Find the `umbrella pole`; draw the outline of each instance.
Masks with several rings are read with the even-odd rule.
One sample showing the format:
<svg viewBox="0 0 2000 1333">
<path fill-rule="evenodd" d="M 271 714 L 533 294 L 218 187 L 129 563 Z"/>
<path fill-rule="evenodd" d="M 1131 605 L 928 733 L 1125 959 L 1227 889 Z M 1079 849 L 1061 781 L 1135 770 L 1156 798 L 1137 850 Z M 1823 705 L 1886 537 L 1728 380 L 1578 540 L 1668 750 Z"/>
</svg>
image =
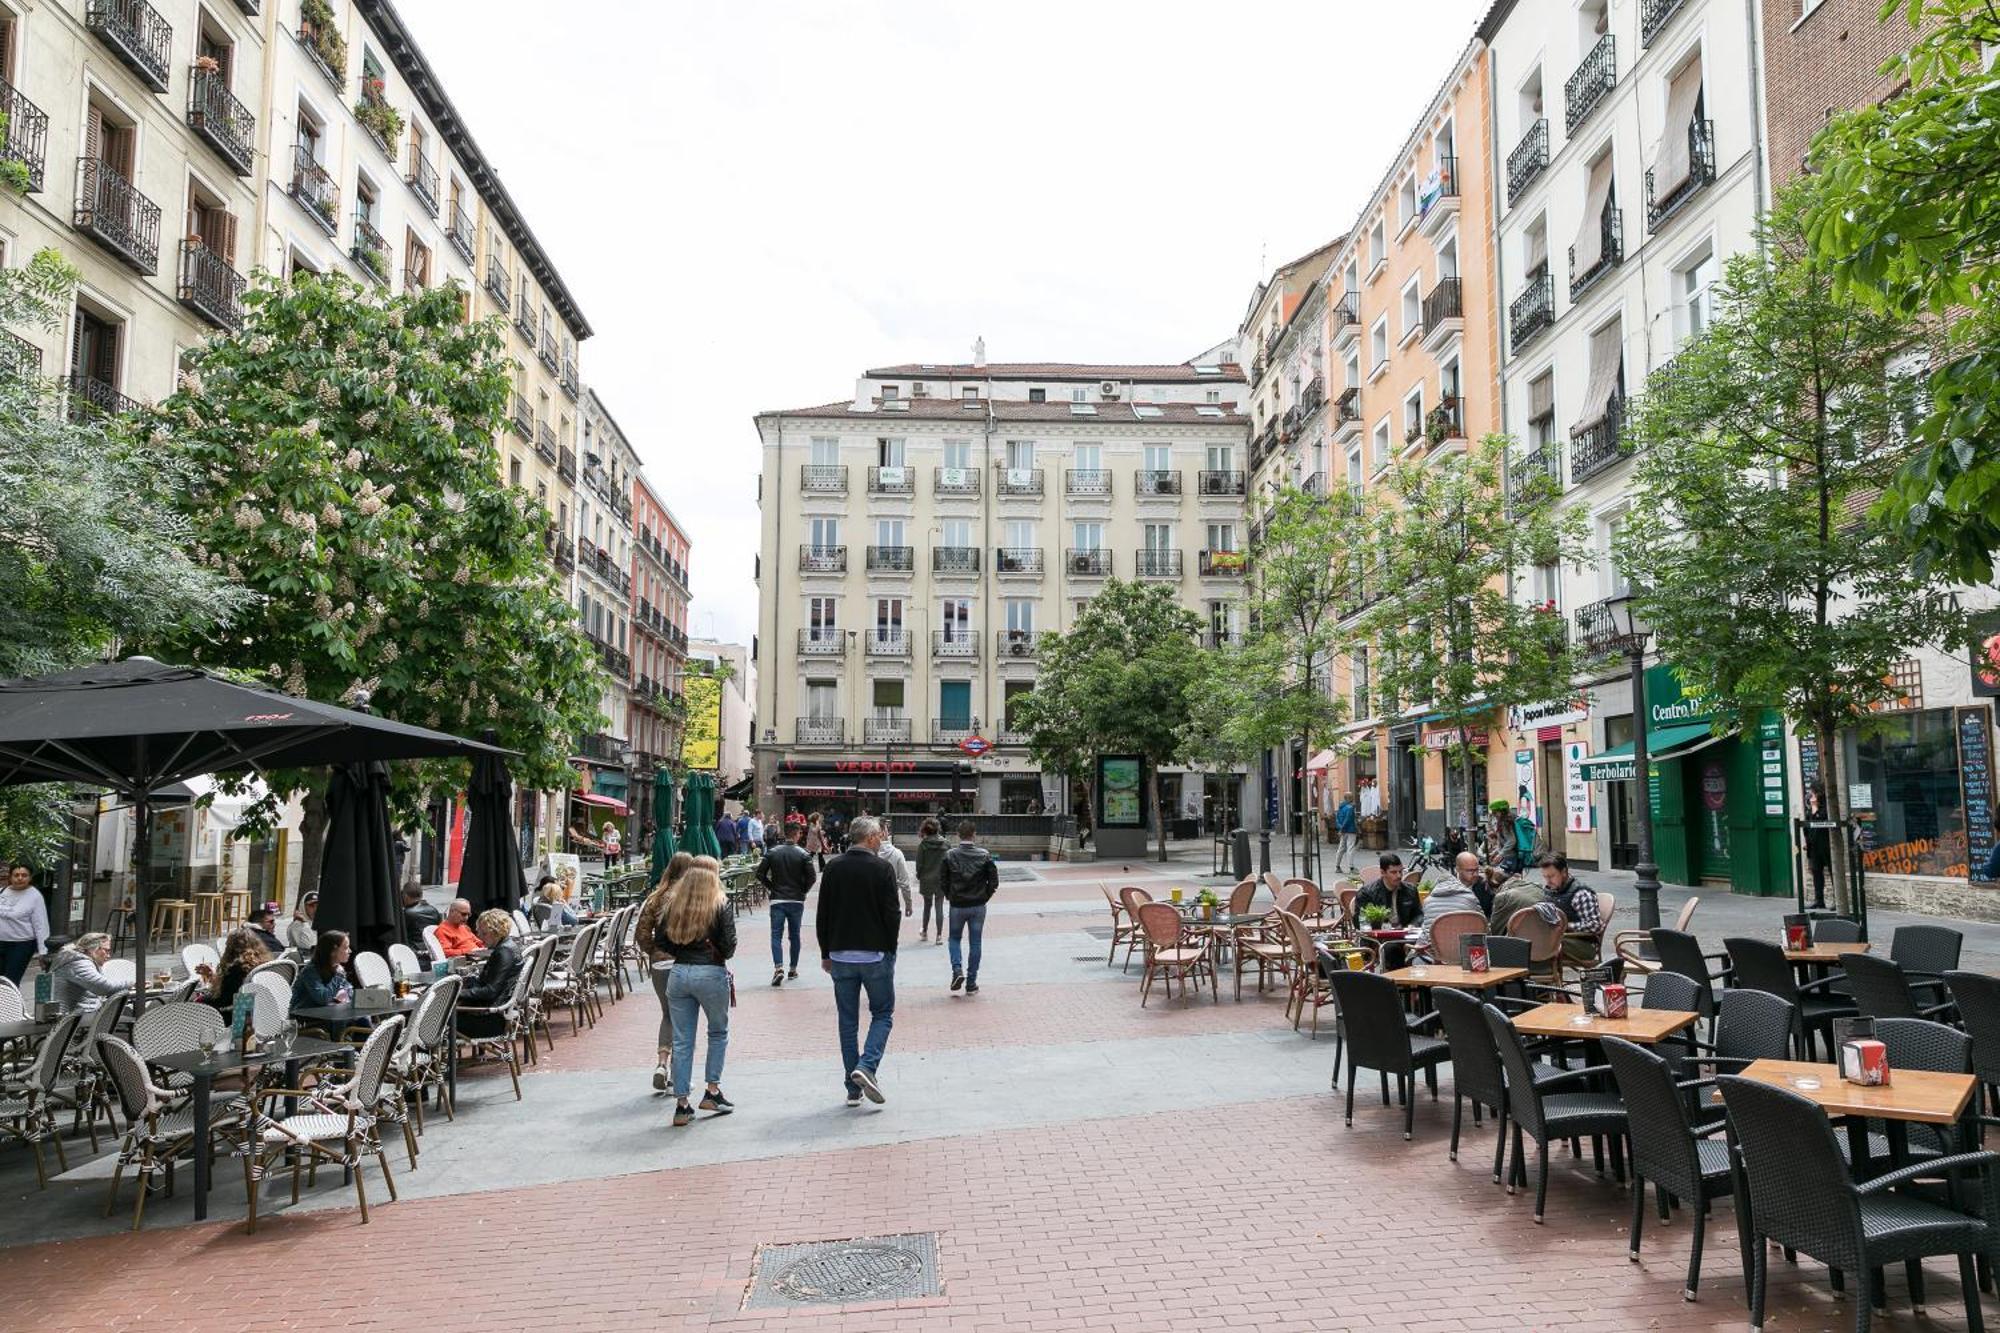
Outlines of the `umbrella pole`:
<svg viewBox="0 0 2000 1333">
<path fill-rule="evenodd" d="M 145 786 L 141 786 L 134 798 L 134 836 L 133 863 L 135 884 L 133 898 L 135 906 L 134 929 L 136 949 L 135 975 L 132 998 L 134 1018 L 144 1010 L 146 973 L 146 948 L 150 925 L 150 905 L 148 899 L 148 876 L 150 868 L 150 827 L 151 817 L 149 793 Z M 143 738 L 139 743 L 143 766 Z"/>
</svg>

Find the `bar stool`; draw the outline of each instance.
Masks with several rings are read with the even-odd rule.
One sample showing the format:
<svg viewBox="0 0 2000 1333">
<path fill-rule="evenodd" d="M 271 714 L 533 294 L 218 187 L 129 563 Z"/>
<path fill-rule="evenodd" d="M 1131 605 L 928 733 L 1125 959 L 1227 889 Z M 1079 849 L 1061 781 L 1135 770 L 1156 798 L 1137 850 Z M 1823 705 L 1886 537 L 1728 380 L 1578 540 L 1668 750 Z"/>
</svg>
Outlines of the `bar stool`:
<svg viewBox="0 0 2000 1333">
<path fill-rule="evenodd" d="M 155 942 L 165 939 L 170 946 L 176 946 L 184 939 L 192 939 L 194 934 L 194 903 L 186 899 L 165 898 L 153 900 L 148 936 Z"/>
<path fill-rule="evenodd" d="M 132 942 L 136 933 L 136 910 L 130 901 L 125 901 L 110 910 L 106 926 L 112 937 L 113 954 L 122 954 L 126 946 Z"/>
<path fill-rule="evenodd" d="M 224 930 L 223 920 L 225 895 L 220 891 L 196 892 L 193 898 L 194 908 L 192 934 L 203 937 L 213 937 L 222 934 Z"/>
<path fill-rule="evenodd" d="M 251 908 L 251 892 L 246 888 L 234 888 L 224 892 L 224 908 L 225 924 L 223 929 L 215 933 L 221 934 L 236 925 L 247 921 Z"/>
</svg>

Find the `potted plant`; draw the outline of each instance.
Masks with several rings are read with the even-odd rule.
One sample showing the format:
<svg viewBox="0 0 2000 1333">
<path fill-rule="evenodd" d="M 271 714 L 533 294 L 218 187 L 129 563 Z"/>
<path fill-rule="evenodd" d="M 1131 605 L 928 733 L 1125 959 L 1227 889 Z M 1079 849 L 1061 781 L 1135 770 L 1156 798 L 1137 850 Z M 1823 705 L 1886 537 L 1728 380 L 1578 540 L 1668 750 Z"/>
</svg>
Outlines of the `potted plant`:
<svg viewBox="0 0 2000 1333">
<path fill-rule="evenodd" d="M 1361 908 L 1360 915 L 1365 928 L 1371 930 L 1380 930 L 1386 926 L 1390 916 L 1389 908 L 1379 904 L 1370 904 Z"/>
<path fill-rule="evenodd" d="M 194 62 L 195 69 L 200 72 L 210 74 L 220 74 L 220 63 L 213 57 L 205 55 L 198 55 Z"/>
<path fill-rule="evenodd" d="M 376 80 L 372 82 L 373 95 L 364 95 L 355 102 L 352 110 L 357 120 L 385 149 L 400 136 L 404 122 L 399 112 L 380 96 L 381 82 Z"/>
<path fill-rule="evenodd" d="M 378 280 L 385 283 L 389 281 L 389 263 L 387 257 L 380 248 L 369 246 L 357 247 L 356 258 L 373 273 Z"/>
<path fill-rule="evenodd" d="M 1212 889 L 1204 888 L 1198 894 L 1196 900 L 1205 920 L 1213 920 L 1218 904 L 1218 898 Z"/>
</svg>

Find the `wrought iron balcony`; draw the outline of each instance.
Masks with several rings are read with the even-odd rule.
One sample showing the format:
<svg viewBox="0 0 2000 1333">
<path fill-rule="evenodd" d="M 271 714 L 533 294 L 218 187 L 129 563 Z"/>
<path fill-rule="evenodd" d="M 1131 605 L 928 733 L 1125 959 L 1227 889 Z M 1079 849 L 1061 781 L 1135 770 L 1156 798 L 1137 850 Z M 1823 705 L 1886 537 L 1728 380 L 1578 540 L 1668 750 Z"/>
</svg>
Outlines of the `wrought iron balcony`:
<svg viewBox="0 0 2000 1333">
<path fill-rule="evenodd" d="M 539 359 L 549 371 L 556 372 L 560 365 L 560 347 L 555 334 L 545 326 L 541 331 L 538 350 Z"/>
<path fill-rule="evenodd" d="M 0 328 L 0 375 L 17 379 L 28 379 L 40 376 L 42 357 L 41 350 L 18 335 Z"/>
<path fill-rule="evenodd" d="M 1003 547 L 996 550 L 995 572 L 1002 576 L 1017 576 L 1040 577 L 1044 572 L 1043 551 L 1039 548 L 1027 547 Z"/>
<path fill-rule="evenodd" d="M 1609 653 L 1622 647 L 1623 641 L 1618 629 L 1617 620 L 1610 607 L 1610 598 L 1580 607 L 1573 614 L 1570 626 L 1572 643 L 1585 652 L 1593 654 Z"/>
<path fill-rule="evenodd" d="M 1135 474 L 1135 493 L 1139 498 L 1158 497 L 1177 497 L 1182 493 L 1180 472 L 1176 470 L 1141 470 Z"/>
<path fill-rule="evenodd" d="M 955 629 L 934 631 L 932 637 L 932 654 L 934 658 L 945 660 L 976 661 L 978 657 L 978 640 L 968 628 L 960 627 Z"/>
<path fill-rule="evenodd" d="M 1360 386 L 1354 386 L 1346 389 L 1334 399 L 1334 418 L 1337 425 L 1357 423 L 1362 419 L 1359 408 Z"/>
<path fill-rule="evenodd" d="M 1655 192 L 1655 171 L 1649 168 L 1646 178 L 1649 232 L 1656 231 L 1704 188 L 1716 179 L 1713 121 L 1693 121 L 1688 129 L 1689 151 L 1689 173 L 1686 180 L 1656 199 Z"/>
<path fill-rule="evenodd" d="M 1346 293 L 1329 305 L 1329 319 L 1332 336 L 1336 343 L 1344 338 L 1359 335 L 1359 319 L 1357 297 L 1352 293 Z"/>
<path fill-rule="evenodd" d="M 1205 646 L 1211 649 L 1217 649 L 1241 646 L 1244 637 L 1239 631 L 1227 629 L 1218 629 L 1211 627 L 1204 632 L 1203 641 Z"/>
<path fill-rule="evenodd" d="M 933 718 L 930 733 L 930 743 L 934 746 L 955 746 L 975 733 L 970 718 L 965 716 L 948 718 Z"/>
<path fill-rule="evenodd" d="M 0 141 L 0 160 L 18 162 L 26 169 L 28 194 L 40 192 L 44 188 L 47 129 L 47 115 L 5 79 L 0 77 L 0 114 L 6 117 L 4 141 Z"/>
<path fill-rule="evenodd" d="M 1507 161 L 1508 201 L 1510 205 L 1536 180 L 1547 167 L 1549 160 L 1549 145 L 1548 122 L 1544 117 L 1536 120 L 1509 154 Z"/>
<path fill-rule="evenodd" d="M 424 157 L 418 145 L 412 142 L 408 150 L 406 169 L 406 181 L 431 217 L 436 218 L 439 212 L 439 175 L 436 165 Z"/>
<path fill-rule="evenodd" d="M 801 491 L 810 494 L 845 495 L 847 487 L 847 467 L 843 465 L 820 465 L 809 464 L 801 466 Z"/>
<path fill-rule="evenodd" d="M 525 398 L 520 393 L 516 392 L 511 395 L 511 403 L 508 424 L 524 441 L 532 441 L 534 434 L 534 421 L 532 411 Z M 554 458 L 546 459 L 553 466 Z"/>
<path fill-rule="evenodd" d="M 515 330 L 525 338 L 531 351 L 536 348 L 538 339 L 538 329 L 536 313 L 524 281 L 513 319 Z"/>
<path fill-rule="evenodd" d="M 1435 237 L 1459 211 L 1459 184 L 1456 177 L 1457 161 L 1456 156 L 1440 156 L 1436 162 L 1438 177 L 1437 192 L 1426 200 L 1420 201 L 1419 234 L 1428 237 Z"/>
<path fill-rule="evenodd" d="M 457 198 L 448 201 L 447 224 L 447 240 L 468 264 L 473 262 L 475 249 L 474 230 L 470 216 Z"/>
<path fill-rule="evenodd" d="M 1463 398 L 1453 395 L 1441 397 L 1437 405 L 1430 410 L 1425 419 L 1425 434 L 1434 446 L 1450 440 L 1465 438 Z"/>
<path fill-rule="evenodd" d="M 864 655 L 871 657 L 906 658 L 911 655 L 911 635 L 900 627 L 877 626 L 863 631 Z"/>
<path fill-rule="evenodd" d="M 1622 229 L 1622 209 L 1607 208 L 1601 220 L 1600 237 L 1600 254 L 1598 260 L 1581 271 L 1577 269 L 1575 245 L 1570 246 L 1570 289 L 1572 300 L 1577 298 L 1606 273 L 1620 264 L 1623 258 Z"/>
<path fill-rule="evenodd" d="M 1573 428 L 1570 434 L 1571 478 L 1573 484 L 1579 484 L 1605 470 L 1631 453 L 1630 445 L 1623 437 L 1624 404 L 1622 397 L 1614 395 L 1608 402 L 1604 415 L 1595 421 Z"/>
<path fill-rule="evenodd" d="M 802 746 L 837 746 L 844 743 L 844 723 L 843 719 L 801 718 L 795 721 L 795 743 Z"/>
<path fill-rule="evenodd" d="M 1435 338 L 1442 337 L 1453 328 L 1462 326 L 1463 311 L 1461 278 L 1453 276 L 1441 278 L 1421 302 L 1421 315 L 1424 340 L 1427 345 Z"/>
<path fill-rule="evenodd" d="M 943 575 L 977 575 L 980 568 L 980 548 L 971 546 L 939 546 L 933 548 L 933 573 Z"/>
<path fill-rule="evenodd" d="M 798 651 L 801 656 L 818 657 L 844 657 L 847 649 L 847 636 L 845 632 L 830 626 L 802 628 L 798 629 Z"/>
<path fill-rule="evenodd" d="M 866 569 L 872 573 L 912 573 L 914 569 L 914 548 L 900 545 L 869 545 L 866 551 Z"/>
<path fill-rule="evenodd" d="M 1142 547 L 1135 552 L 1135 578 L 1180 578 L 1183 571 L 1183 551 Z"/>
<path fill-rule="evenodd" d="M 1038 497 L 1043 494 L 1043 470 L 1038 468 L 1006 468 L 1001 473 L 999 491 L 1002 496 L 1021 496 Z"/>
<path fill-rule="evenodd" d="M 290 192 L 306 209 L 331 237 L 337 230 L 339 190 L 333 179 L 306 144 L 299 144 L 294 147 Z"/>
<path fill-rule="evenodd" d="M 380 285 L 387 286 L 390 280 L 390 259 L 386 241 L 368 218 L 357 211 L 353 220 L 353 238 L 350 248 L 351 255 Z"/>
<path fill-rule="evenodd" d="M 232 94 L 223 75 L 197 66 L 191 70 L 187 120 L 190 128 L 224 159 L 238 177 L 251 175 L 254 163 L 255 117 L 251 110 Z"/>
<path fill-rule="evenodd" d="M 1246 490 L 1246 474 L 1240 470 L 1226 470 L 1204 469 L 1198 473 L 1199 494 L 1205 496 L 1243 496 Z"/>
<path fill-rule="evenodd" d="M 912 736 L 911 720 L 907 717 L 889 716 L 876 716 L 863 719 L 863 743 L 874 744 L 909 744 Z"/>
<path fill-rule="evenodd" d="M 309 56 L 336 91 L 344 90 L 346 53 L 344 42 L 336 28 L 321 29 L 302 13 L 297 37 Z"/>
<path fill-rule="evenodd" d="M 869 494 L 888 495 L 912 495 L 914 490 L 914 469 L 902 466 L 869 466 L 867 477 Z"/>
<path fill-rule="evenodd" d="M 177 298 L 181 303 L 221 329 L 232 331 L 240 327 L 242 319 L 241 297 L 247 281 L 202 240 L 191 238 L 182 242 Z"/>
<path fill-rule="evenodd" d="M 1572 135 L 1585 122 L 1615 86 L 1617 78 L 1614 37 L 1608 33 L 1601 38 L 1584 58 L 1566 83 L 1566 131 Z"/>
<path fill-rule="evenodd" d="M 1065 554 L 1065 569 L 1071 577 L 1091 578 L 1107 577 L 1112 573 L 1113 558 L 1110 551 L 1099 548 L 1071 548 Z"/>
<path fill-rule="evenodd" d="M 980 470 L 969 467 L 960 468 L 938 467 L 934 469 L 934 494 L 941 497 L 974 497 L 980 494 Z"/>
<path fill-rule="evenodd" d="M 800 547 L 799 567 L 801 572 L 816 573 L 845 573 L 847 568 L 847 547 L 843 545 L 817 545 L 807 544 Z"/>
<path fill-rule="evenodd" d="M 172 32 L 170 25 L 144 0 L 88 0 L 85 23 L 152 92 L 165 94 L 169 87 Z"/>
<path fill-rule="evenodd" d="M 1317 471 L 1304 478 L 1300 484 L 1301 491 L 1308 496 L 1326 496 L 1329 492 L 1327 475 L 1323 472 Z"/>
<path fill-rule="evenodd" d="M 1509 323 L 1512 350 L 1517 355 L 1554 323 L 1553 277 L 1544 269 L 1530 279 L 1526 288 L 1511 303 L 1509 309 Z"/>
<path fill-rule="evenodd" d="M 1248 570 L 1248 553 L 1231 549 L 1204 549 L 1198 553 L 1198 571 L 1200 575 L 1214 577 L 1242 577 Z"/>
<path fill-rule="evenodd" d="M 568 446 L 561 446 L 557 464 L 558 475 L 565 481 L 574 484 L 577 476 L 576 458 L 574 449 Z M 548 426 L 544 423 L 538 427 L 538 437 L 551 434 Z"/>
<path fill-rule="evenodd" d="M 148 275 L 156 273 L 162 209 L 133 186 L 131 182 L 101 159 L 84 157 L 78 161 L 77 192 L 72 225 L 105 246 L 136 271 Z"/>
<path fill-rule="evenodd" d="M 1563 450 L 1559 441 L 1551 440 L 1512 461 L 1509 471 L 1509 499 L 1517 501 L 1534 493 L 1559 494 L 1563 488 Z"/>
<path fill-rule="evenodd" d="M 1065 475 L 1065 494 L 1074 498 L 1108 499 L 1112 493 L 1112 473 L 1106 469 L 1067 469 Z"/>
<path fill-rule="evenodd" d="M 261 0 L 235 0 L 236 5 L 240 12 L 249 17 L 257 17 L 260 13 Z"/>
<path fill-rule="evenodd" d="M 1641 0 L 1640 13 L 1640 34 L 1642 47 L 1649 47 L 1653 40 L 1681 8 L 1684 0 Z"/>
<path fill-rule="evenodd" d="M 68 378 L 69 416 L 72 421 L 87 421 L 99 415 L 120 416 L 134 415 L 144 408 L 144 404 L 119 392 L 110 385 L 81 371 L 74 371 Z"/>
<path fill-rule="evenodd" d="M 580 379 L 575 359 L 565 354 L 559 376 L 559 384 L 564 394 L 574 402 L 580 395 Z"/>
<path fill-rule="evenodd" d="M 488 255 L 484 287 L 489 296 L 503 313 L 508 312 L 511 307 L 510 289 L 507 274 L 496 255 Z"/>
<path fill-rule="evenodd" d="M 1032 659 L 1037 655 L 1040 635 L 1036 630 L 1001 629 L 995 631 L 996 660 L 1019 659 Z"/>
</svg>

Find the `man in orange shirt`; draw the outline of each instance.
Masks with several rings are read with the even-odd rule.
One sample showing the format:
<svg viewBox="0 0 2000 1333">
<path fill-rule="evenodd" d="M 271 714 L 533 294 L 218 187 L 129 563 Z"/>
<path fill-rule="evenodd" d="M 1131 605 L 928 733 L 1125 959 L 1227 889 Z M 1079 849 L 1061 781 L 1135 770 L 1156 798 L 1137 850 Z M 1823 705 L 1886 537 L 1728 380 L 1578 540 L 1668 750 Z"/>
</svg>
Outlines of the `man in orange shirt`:
<svg viewBox="0 0 2000 1333">
<path fill-rule="evenodd" d="M 438 941 L 446 957 L 457 957 L 478 951 L 484 947 L 476 934 L 467 923 L 471 915 L 471 906 L 468 900 L 459 897 L 453 901 L 444 921 L 435 929 Z"/>
</svg>

